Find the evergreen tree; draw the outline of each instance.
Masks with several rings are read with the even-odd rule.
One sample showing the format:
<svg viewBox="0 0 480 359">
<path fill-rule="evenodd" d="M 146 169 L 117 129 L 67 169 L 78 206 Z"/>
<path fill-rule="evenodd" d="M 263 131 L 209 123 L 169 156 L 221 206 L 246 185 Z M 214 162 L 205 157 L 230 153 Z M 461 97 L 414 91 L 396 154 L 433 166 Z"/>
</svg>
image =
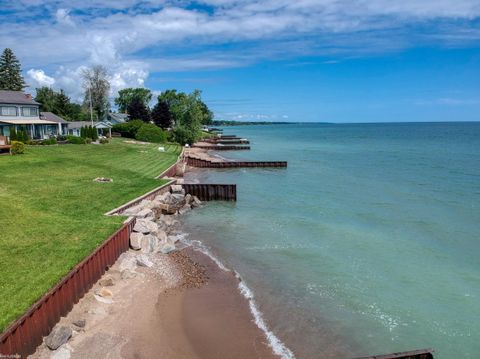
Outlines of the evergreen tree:
<svg viewBox="0 0 480 359">
<path fill-rule="evenodd" d="M 137 98 L 133 98 L 131 102 L 129 103 L 127 108 L 127 112 L 131 120 L 139 119 L 145 122 L 150 122 L 150 112 L 148 108 L 141 99 Z"/>
<path fill-rule="evenodd" d="M 80 137 L 82 138 L 86 138 L 86 130 L 84 126 L 83 125 L 80 129 Z"/>
<path fill-rule="evenodd" d="M 173 124 L 173 118 L 168 104 L 166 101 L 160 100 L 154 107 L 152 110 L 151 117 L 155 125 L 164 129 L 171 127 Z"/>
<path fill-rule="evenodd" d="M 14 126 L 10 127 L 10 141 L 17 141 L 18 137 L 17 138 L 17 133 Z"/>
<path fill-rule="evenodd" d="M 60 92 L 56 94 L 55 99 L 55 110 L 57 111 L 54 113 L 60 116 L 67 117 L 69 116 L 70 106 L 70 99 L 65 93 L 62 89 Z"/>
<path fill-rule="evenodd" d="M 26 87 L 24 80 L 21 74 L 21 67 L 20 63 L 16 57 L 11 49 L 6 48 L 0 58 L 0 90 L 4 90 L 21 91 Z"/>
</svg>

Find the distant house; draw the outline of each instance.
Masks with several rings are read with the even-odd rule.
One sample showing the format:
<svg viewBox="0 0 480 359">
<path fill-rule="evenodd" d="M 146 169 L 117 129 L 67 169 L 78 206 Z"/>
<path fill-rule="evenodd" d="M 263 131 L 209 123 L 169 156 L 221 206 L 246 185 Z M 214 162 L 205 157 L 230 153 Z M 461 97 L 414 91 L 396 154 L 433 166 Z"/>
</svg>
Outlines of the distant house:
<svg viewBox="0 0 480 359">
<path fill-rule="evenodd" d="M 68 122 L 68 134 L 79 137 L 81 134 L 81 127 L 88 127 L 92 125 L 92 121 L 75 121 L 73 122 Z M 111 131 L 112 125 L 107 121 L 102 121 L 98 122 L 94 122 L 92 126 L 96 128 L 99 135 L 105 135 L 111 137 Z"/>
<path fill-rule="evenodd" d="M 129 118 L 128 114 L 122 113 L 108 113 L 107 115 L 107 119 L 105 119 L 113 125 L 121 123 L 127 122 Z"/>
<path fill-rule="evenodd" d="M 39 109 L 40 104 L 33 100 L 31 95 L 20 91 L 14 91 L 0 90 L 0 136 L 10 136 L 10 129 L 15 127 L 15 131 L 26 130 L 31 139 L 45 139 L 55 135 L 62 134 L 63 126 L 57 122 L 52 120 L 48 116 L 41 118 Z"/>
</svg>

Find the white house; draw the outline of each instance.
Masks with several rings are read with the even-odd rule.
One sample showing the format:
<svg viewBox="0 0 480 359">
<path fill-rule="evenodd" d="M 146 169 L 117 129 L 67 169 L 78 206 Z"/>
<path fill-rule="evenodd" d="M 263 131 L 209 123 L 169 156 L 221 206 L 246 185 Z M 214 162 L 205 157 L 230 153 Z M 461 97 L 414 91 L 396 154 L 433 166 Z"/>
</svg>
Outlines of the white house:
<svg viewBox="0 0 480 359">
<path fill-rule="evenodd" d="M 45 139 L 62 133 L 64 126 L 52 120 L 47 116 L 41 117 L 39 109 L 40 104 L 34 101 L 30 94 L 26 94 L 21 91 L 14 91 L 0 90 L 0 136 L 10 136 L 10 128 L 15 128 L 16 132 L 26 129 L 29 136 L 33 139 Z"/>
</svg>

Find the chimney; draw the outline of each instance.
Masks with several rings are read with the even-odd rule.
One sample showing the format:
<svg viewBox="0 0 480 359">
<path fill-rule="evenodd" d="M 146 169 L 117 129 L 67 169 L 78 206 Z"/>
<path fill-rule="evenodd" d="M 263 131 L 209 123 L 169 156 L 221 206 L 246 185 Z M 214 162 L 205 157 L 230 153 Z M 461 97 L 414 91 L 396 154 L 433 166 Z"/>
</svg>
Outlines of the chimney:
<svg viewBox="0 0 480 359">
<path fill-rule="evenodd" d="M 32 95 L 27 93 L 26 92 L 25 96 L 27 99 L 32 100 Z"/>
</svg>

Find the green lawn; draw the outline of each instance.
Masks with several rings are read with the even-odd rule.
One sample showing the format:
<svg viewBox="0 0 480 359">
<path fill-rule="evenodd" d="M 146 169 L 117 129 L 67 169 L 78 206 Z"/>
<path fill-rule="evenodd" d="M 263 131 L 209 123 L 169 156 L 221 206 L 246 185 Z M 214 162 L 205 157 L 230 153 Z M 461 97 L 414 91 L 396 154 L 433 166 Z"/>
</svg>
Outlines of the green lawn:
<svg viewBox="0 0 480 359">
<path fill-rule="evenodd" d="M 25 154 L 14 156 L 0 156 L 0 333 L 10 323 L 17 318 L 77 264 L 121 226 L 124 217 L 106 217 L 104 213 L 164 183 L 153 178 L 176 161 L 181 149 L 175 145 L 165 145 L 166 153 L 159 152 L 156 145 L 137 145 L 124 143 L 122 139 L 115 139 L 108 145 L 72 145 L 27 147 Z M 113 183 L 97 183 L 92 180 L 97 177 L 113 178 Z"/>
</svg>

